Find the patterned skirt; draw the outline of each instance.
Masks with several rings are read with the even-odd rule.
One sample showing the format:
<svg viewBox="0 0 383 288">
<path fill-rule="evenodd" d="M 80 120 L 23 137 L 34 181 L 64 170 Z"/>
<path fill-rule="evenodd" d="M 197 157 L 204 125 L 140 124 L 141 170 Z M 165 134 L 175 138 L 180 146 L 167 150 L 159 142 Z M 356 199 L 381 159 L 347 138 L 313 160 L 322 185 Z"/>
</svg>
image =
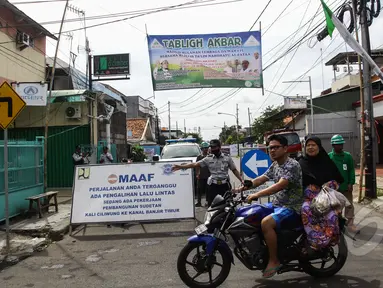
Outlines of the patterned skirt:
<svg viewBox="0 0 383 288">
<path fill-rule="evenodd" d="M 331 210 L 325 215 L 318 216 L 313 214 L 310 206 L 311 202 L 320 191 L 320 187 L 313 185 L 309 185 L 305 190 L 305 200 L 301 210 L 301 214 L 302 220 L 307 237 L 308 243 L 312 249 L 319 250 L 326 247 L 338 245 L 339 241 L 340 232 L 339 225 L 339 219 L 337 211 Z M 337 187 L 337 182 L 331 182 L 327 185 L 331 188 L 336 189 Z"/>
</svg>

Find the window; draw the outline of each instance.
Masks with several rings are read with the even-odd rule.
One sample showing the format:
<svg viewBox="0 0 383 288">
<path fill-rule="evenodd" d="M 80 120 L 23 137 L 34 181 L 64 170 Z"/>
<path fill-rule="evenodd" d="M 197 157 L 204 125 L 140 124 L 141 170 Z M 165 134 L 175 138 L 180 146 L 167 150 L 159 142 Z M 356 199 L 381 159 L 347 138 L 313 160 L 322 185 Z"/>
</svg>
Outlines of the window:
<svg viewBox="0 0 383 288">
<path fill-rule="evenodd" d="M 162 155 L 162 159 L 182 158 L 189 157 L 196 157 L 201 154 L 201 152 L 198 146 L 194 145 L 168 145 L 163 148 Z"/>
<path fill-rule="evenodd" d="M 288 140 L 288 144 L 289 146 L 292 145 L 299 144 L 301 143 L 300 140 L 299 136 L 295 133 L 288 133 L 284 134 L 280 134 L 283 136 Z"/>
</svg>

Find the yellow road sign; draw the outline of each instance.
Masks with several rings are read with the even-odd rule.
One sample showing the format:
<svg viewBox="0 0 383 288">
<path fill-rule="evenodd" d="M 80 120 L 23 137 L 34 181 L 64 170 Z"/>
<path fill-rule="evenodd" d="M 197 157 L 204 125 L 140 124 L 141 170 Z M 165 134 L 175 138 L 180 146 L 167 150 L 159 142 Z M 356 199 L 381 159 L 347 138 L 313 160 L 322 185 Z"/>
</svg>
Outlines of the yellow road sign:
<svg viewBox="0 0 383 288">
<path fill-rule="evenodd" d="M 25 101 L 19 96 L 7 82 L 4 82 L 0 87 L 0 128 L 7 129 L 10 124 L 14 121 L 26 105 Z"/>
</svg>

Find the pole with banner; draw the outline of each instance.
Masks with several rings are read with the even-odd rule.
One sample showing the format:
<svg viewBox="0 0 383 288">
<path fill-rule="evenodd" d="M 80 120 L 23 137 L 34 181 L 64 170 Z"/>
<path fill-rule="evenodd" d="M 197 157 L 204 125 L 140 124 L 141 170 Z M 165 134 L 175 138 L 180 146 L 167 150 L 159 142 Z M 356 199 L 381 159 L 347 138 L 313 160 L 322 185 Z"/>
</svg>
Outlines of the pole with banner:
<svg viewBox="0 0 383 288">
<path fill-rule="evenodd" d="M 4 209 L 5 213 L 6 231 L 6 254 L 9 255 L 10 251 L 10 242 L 9 207 L 9 192 L 8 169 L 8 128 L 10 125 L 17 117 L 26 105 L 25 101 L 19 96 L 7 82 L 4 82 L 0 87 L 0 126 L 4 131 L 4 187 L 5 205 Z"/>
</svg>

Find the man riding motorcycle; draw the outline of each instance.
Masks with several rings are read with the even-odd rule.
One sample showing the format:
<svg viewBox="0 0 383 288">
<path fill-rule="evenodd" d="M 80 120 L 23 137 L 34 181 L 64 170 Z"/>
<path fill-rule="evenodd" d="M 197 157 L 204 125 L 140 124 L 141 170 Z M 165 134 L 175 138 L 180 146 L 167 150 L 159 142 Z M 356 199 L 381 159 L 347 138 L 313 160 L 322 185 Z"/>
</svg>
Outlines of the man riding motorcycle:
<svg viewBox="0 0 383 288">
<path fill-rule="evenodd" d="M 261 225 L 264 237 L 268 247 L 269 253 L 269 259 L 268 264 L 262 276 L 268 278 L 272 277 L 277 273 L 281 266 L 277 256 L 277 235 L 275 230 L 280 229 L 282 225 L 289 223 L 299 223 L 300 218 L 299 214 L 303 202 L 302 181 L 302 173 L 301 168 L 298 162 L 288 156 L 287 150 L 288 142 L 284 136 L 280 135 L 271 135 L 268 140 L 268 148 L 273 162 L 271 166 L 263 175 L 258 177 L 252 181 L 254 186 L 257 187 L 268 181 L 273 181 L 276 183 L 263 190 L 248 196 L 247 200 L 250 204 L 255 199 L 267 196 L 274 195 L 272 203 L 265 204 L 269 207 L 274 209 L 274 213 L 267 216 L 262 220 Z M 243 190 L 248 188 L 242 187 Z"/>
</svg>

